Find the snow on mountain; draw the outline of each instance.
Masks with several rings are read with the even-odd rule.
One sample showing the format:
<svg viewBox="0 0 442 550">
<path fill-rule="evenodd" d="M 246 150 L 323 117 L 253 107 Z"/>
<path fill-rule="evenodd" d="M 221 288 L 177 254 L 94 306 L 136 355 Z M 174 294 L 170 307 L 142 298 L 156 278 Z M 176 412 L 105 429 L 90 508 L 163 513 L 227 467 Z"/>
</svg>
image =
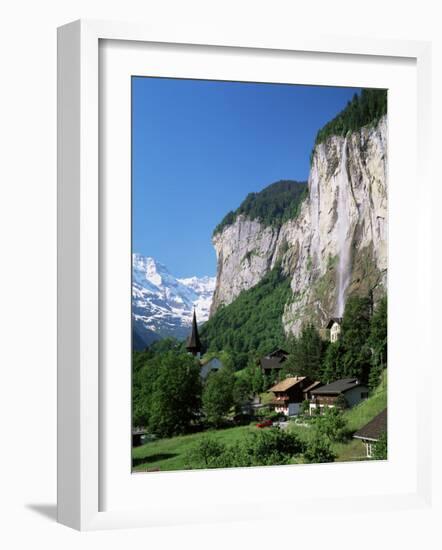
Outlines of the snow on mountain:
<svg viewBox="0 0 442 550">
<path fill-rule="evenodd" d="M 134 348 L 139 349 L 157 339 L 169 336 L 184 339 L 188 334 L 192 319 L 193 309 L 195 307 L 199 324 L 208 320 L 216 279 L 215 277 L 201 277 L 177 278 L 172 275 L 165 266 L 151 257 L 147 257 L 134 253 L 132 259 L 133 263 L 132 272 L 132 308 L 134 339 Z"/>
</svg>

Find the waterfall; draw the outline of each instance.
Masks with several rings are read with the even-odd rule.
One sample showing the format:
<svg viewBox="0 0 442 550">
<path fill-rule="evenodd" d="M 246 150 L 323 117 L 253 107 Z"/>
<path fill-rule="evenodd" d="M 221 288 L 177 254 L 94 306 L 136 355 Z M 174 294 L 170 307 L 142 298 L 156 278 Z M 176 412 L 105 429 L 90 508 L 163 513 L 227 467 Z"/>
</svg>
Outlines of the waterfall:
<svg viewBox="0 0 442 550">
<path fill-rule="evenodd" d="M 351 250 L 350 227 L 350 213 L 349 209 L 350 187 L 347 170 L 347 138 L 345 138 L 341 154 L 341 160 L 339 173 L 337 178 L 338 192 L 338 202 L 337 206 L 338 218 L 338 240 L 337 247 L 339 255 L 337 282 L 338 287 L 336 313 L 338 317 L 342 317 L 344 312 L 345 302 L 345 294 L 350 281 L 351 269 Z"/>
</svg>

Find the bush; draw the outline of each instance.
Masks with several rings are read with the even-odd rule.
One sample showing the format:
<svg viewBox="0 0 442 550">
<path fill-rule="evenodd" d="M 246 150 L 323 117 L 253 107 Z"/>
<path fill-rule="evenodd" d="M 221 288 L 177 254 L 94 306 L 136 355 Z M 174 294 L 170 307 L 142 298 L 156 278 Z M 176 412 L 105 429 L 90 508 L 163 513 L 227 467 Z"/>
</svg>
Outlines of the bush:
<svg viewBox="0 0 442 550">
<path fill-rule="evenodd" d="M 187 459 L 188 463 L 197 468 L 212 468 L 217 467 L 218 460 L 226 450 L 225 445 L 208 436 L 200 439 L 197 443 L 188 453 Z"/>
<path fill-rule="evenodd" d="M 387 432 L 384 432 L 380 437 L 378 441 L 376 442 L 374 446 L 372 458 L 376 460 L 386 460 L 388 457 L 388 451 Z"/>
<path fill-rule="evenodd" d="M 252 433 L 239 443 L 229 446 L 223 445 L 210 438 L 205 438 L 196 445 L 189 453 L 188 458 L 189 464 L 197 468 L 217 468 L 259 466 L 288 464 L 295 455 L 301 454 L 304 450 L 304 445 L 296 435 L 272 427 L 272 429 Z"/>
<path fill-rule="evenodd" d="M 335 455 L 331 448 L 329 441 L 324 437 L 318 436 L 313 439 L 308 445 L 304 453 L 304 461 L 307 463 L 324 463 L 333 462 L 335 459 Z"/>
<path fill-rule="evenodd" d="M 324 413 L 320 416 L 317 417 L 315 421 L 316 431 L 319 437 L 323 437 L 327 439 L 331 442 L 343 442 L 348 436 L 348 428 L 347 423 L 341 411 L 337 408 L 325 408 Z"/>
</svg>

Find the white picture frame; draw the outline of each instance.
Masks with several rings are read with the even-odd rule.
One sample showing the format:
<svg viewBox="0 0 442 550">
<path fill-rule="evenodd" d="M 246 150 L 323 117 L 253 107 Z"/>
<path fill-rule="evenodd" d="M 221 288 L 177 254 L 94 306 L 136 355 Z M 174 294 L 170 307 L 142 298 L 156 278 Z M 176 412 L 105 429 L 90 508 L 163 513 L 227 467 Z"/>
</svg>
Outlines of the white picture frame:
<svg viewBox="0 0 442 550">
<path fill-rule="evenodd" d="M 58 522 L 80 530 L 161 525 L 242 519 L 259 519 L 269 514 L 260 501 L 251 497 L 226 509 L 227 496 L 222 494 L 222 487 L 230 483 L 237 485 L 252 483 L 253 476 L 261 475 L 281 483 L 282 476 L 292 476 L 293 467 L 258 468 L 249 473 L 239 470 L 209 472 L 185 472 L 164 474 L 150 478 L 149 497 L 154 499 L 165 489 L 169 496 L 174 487 L 180 487 L 172 504 L 158 498 L 155 506 L 139 506 L 127 491 L 122 491 L 121 503 L 115 497 L 110 508 L 103 501 L 103 487 L 109 471 L 120 466 L 108 462 L 103 467 L 104 454 L 110 452 L 104 429 L 108 386 L 102 386 L 104 364 L 101 343 L 103 335 L 103 303 L 106 299 L 103 268 L 107 260 L 103 255 L 103 232 L 109 228 L 102 220 L 106 207 L 100 171 L 100 115 L 105 107 L 100 104 L 100 44 L 110 41 L 131 46 L 146 44 L 174 46 L 174 58 L 193 46 L 206 48 L 204 55 L 209 58 L 214 50 L 226 52 L 231 56 L 286 56 L 294 52 L 318 56 L 327 56 L 358 63 L 374 58 L 393 66 L 404 61 L 415 66 L 417 124 L 410 144 L 419 175 L 417 210 L 418 231 L 415 242 L 420 251 L 419 264 L 410 275 L 418 291 L 411 306 L 422 321 L 418 329 L 422 347 L 432 333 L 429 324 L 431 276 L 431 234 L 424 204 L 431 204 L 431 183 L 428 177 L 429 123 L 432 111 L 429 97 L 430 43 L 338 37 L 307 38 L 297 33 L 269 45 L 263 37 L 245 41 L 226 32 L 223 39 L 212 40 L 203 34 L 187 36 L 185 29 L 168 37 L 148 27 L 115 22 L 77 21 L 60 28 L 58 32 L 58 323 Z M 336 512 L 343 514 L 357 505 L 364 510 L 428 507 L 431 499 L 430 437 L 428 418 L 431 407 L 423 388 L 430 387 L 431 361 L 420 365 L 420 383 L 414 390 L 416 401 L 408 413 L 414 432 L 411 445 L 413 457 L 404 467 L 414 470 L 412 489 L 379 493 L 354 494 L 345 491 L 334 499 L 314 495 L 300 507 L 295 497 L 288 496 L 285 503 L 303 513 L 319 512 L 333 505 Z M 192 487 L 212 487 L 219 492 L 213 502 L 202 501 L 186 492 Z M 315 465 L 304 469 L 301 475 L 311 484 L 313 478 L 330 475 L 326 465 Z M 388 474 L 383 465 L 371 463 L 372 478 Z M 343 475 L 343 468 L 354 470 L 353 465 L 330 465 Z M 390 466 L 390 476 L 394 471 L 394 461 Z M 143 484 L 149 483 L 149 478 L 144 476 Z M 275 518 L 285 514 L 279 511 Z"/>
</svg>

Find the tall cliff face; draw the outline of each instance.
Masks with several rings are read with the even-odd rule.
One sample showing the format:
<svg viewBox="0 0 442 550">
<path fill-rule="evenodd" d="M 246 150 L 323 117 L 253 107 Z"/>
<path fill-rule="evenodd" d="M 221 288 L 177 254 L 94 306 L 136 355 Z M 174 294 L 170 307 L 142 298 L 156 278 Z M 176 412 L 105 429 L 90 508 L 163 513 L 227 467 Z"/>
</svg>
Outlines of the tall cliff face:
<svg viewBox="0 0 442 550">
<path fill-rule="evenodd" d="M 253 286 L 280 261 L 285 274 L 290 277 L 293 296 L 286 305 L 283 320 L 286 332 L 297 334 L 305 322 L 311 321 L 322 328 L 331 316 L 341 316 L 348 293 L 366 293 L 372 291 L 375 301 L 387 286 L 387 121 L 385 116 L 375 127 L 366 127 L 345 137 L 333 136 L 315 147 L 308 185 L 309 191 L 296 219 L 290 220 L 279 227 L 265 226 L 258 221 L 241 216 L 214 236 L 213 240 L 218 260 L 218 271 L 211 315 L 223 304 L 228 305 L 243 291 Z"/>
</svg>

